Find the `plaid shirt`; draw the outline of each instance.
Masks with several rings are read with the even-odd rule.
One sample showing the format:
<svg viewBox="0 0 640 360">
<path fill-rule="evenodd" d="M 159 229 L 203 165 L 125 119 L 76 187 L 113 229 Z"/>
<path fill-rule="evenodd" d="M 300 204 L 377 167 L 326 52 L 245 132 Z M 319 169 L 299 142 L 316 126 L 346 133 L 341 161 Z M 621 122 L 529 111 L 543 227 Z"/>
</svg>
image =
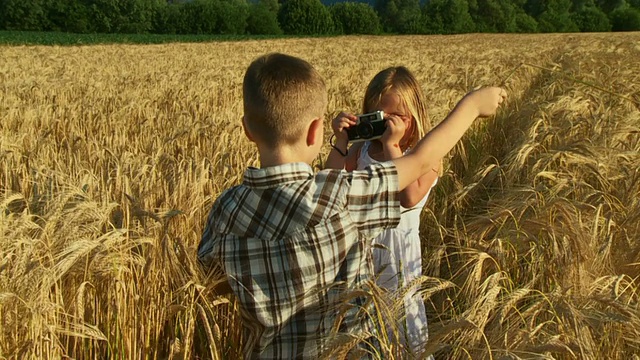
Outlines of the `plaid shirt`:
<svg viewBox="0 0 640 360">
<path fill-rule="evenodd" d="M 223 269 L 229 283 L 240 303 L 248 340 L 248 357 L 257 358 L 315 358 L 324 350 L 329 335 L 337 319 L 341 319 L 340 332 L 356 333 L 369 328 L 366 321 L 356 316 L 359 308 L 364 304 L 362 297 L 351 299 L 352 309 L 341 313 L 339 309 L 345 304 L 345 294 L 360 287 L 371 278 L 370 257 L 371 240 L 383 230 L 397 225 L 400 219 L 400 210 L 396 167 L 390 162 L 373 165 L 365 170 L 351 172 L 327 170 L 314 174 L 311 167 L 304 163 L 292 163 L 260 169 L 250 168 L 244 173 L 244 183 L 222 193 L 211 209 L 198 251 L 198 258 L 206 265 L 218 265 Z"/>
</svg>

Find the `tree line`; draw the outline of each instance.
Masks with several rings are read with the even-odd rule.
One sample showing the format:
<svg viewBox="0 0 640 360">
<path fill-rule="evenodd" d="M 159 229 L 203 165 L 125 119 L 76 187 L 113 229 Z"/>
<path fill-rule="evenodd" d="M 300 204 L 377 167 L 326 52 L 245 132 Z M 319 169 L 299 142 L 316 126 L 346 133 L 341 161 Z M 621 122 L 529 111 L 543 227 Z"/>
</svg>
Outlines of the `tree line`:
<svg viewBox="0 0 640 360">
<path fill-rule="evenodd" d="M 324 5 L 320 0 L 93 0 L 0 0 L 0 30 L 33 31 L 51 31 L 77 33 L 179 34 L 264 35 L 399 34 L 452 34 L 476 32 L 503 33 L 640 31 L 640 0 L 425 0 L 375 0 L 371 3 L 347 1 Z"/>
</svg>

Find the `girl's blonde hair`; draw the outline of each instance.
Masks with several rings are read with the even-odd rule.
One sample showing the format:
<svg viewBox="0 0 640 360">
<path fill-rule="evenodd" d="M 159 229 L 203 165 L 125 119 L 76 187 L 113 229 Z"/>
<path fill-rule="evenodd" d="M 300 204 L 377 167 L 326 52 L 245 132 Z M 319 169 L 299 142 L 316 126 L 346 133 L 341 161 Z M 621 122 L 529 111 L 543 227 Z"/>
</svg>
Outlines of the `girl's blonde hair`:
<svg viewBox="0 0 640 360">
<path fill-rule="evenodd" d="M 404 106 L 409 112 L 412 117 L 414 125 L 411 135 L 408 142 L 405 147 L 414 147 L 421 138 L 431 129 L 431 125 L 428 116 L 426 101 L 422 89 L 414 75 L 406 68 L 402 66 L 390 67 L 381 71 L 370 81 L 365 94 L 363 104 L 363 113 L 368 113 L 374 111 L 378 106 L 383 96 L 390 91 L 396 92 L 400 98 Z"/>
</svg>

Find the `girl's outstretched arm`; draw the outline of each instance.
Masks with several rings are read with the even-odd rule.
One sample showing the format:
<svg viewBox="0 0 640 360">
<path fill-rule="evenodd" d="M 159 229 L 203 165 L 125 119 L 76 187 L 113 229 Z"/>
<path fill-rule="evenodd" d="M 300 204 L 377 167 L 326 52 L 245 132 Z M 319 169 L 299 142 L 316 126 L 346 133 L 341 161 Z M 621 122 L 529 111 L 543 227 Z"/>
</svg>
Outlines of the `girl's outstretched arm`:
<svg viewBox="0 0 640 360">
<path fill-rule="evenodd" d="M 400 192 L 400 202 L 403 207 L 407 208 L 411 208 L 415 206 L 425 197 L 427 193 L 431 188 L 438 177 L 438 169 L 433 169 L 427 173 L 428 174 L 423 175 L 417 180 L 412 183 Z"/>
<path fill-rule="evenodd" d="M 410 153 L 400 158 L 393 160 L 397 168 L 398 175 L 399 189 L 403 190 L 416 180 L 436 167 L 438 163 L 455 145 L 477 117 L 485 117 L 494 115 L 499 105 L 503 102 L 507 95 L 504 89 L 497 87 L 486 87 L 469 93 L 459 102 L 451 113 L 425 136 Z"/>
</svg>

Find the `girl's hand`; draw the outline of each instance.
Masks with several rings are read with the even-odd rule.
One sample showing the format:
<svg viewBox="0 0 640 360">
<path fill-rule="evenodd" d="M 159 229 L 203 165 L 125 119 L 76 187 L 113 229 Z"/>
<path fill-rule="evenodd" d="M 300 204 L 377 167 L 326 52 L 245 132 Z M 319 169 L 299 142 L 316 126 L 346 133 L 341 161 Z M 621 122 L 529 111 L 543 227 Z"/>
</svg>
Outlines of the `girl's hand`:
<svg viewBox="0 0 640 360">
<path fill-rule="evenodd" d="M 505 89 L 498 87 L 484 87 L 471 92 L 466 95 L 463 101 L 471 102 L 478 112 L 478 117 L 486 117 L 495 115 L 497 108 L 503 103 L 507 96 L 507 93 Z"/>
<path fill-rule="evenodd" d="M 331 124 L 333 132 L 337 140 L 348 140 L 348 136 L 347 132 L 343 130 L 348 128 L 356 124 L 357 118 L 355 115 L 344 112 L 341 112 L 337 117 L 333 119 Z"/>
<path fill-rule="evenodd" d="M 390 147 L 398 147 L 401 140 L 405 133 L 406 125 L 403 120 L 399 117 L 395 115 L 389 115 L 385 117 L 386 121 L 385 123 L 386 129 L 382 136 L 381 141 L 383 146 Z"/>
</svg>

